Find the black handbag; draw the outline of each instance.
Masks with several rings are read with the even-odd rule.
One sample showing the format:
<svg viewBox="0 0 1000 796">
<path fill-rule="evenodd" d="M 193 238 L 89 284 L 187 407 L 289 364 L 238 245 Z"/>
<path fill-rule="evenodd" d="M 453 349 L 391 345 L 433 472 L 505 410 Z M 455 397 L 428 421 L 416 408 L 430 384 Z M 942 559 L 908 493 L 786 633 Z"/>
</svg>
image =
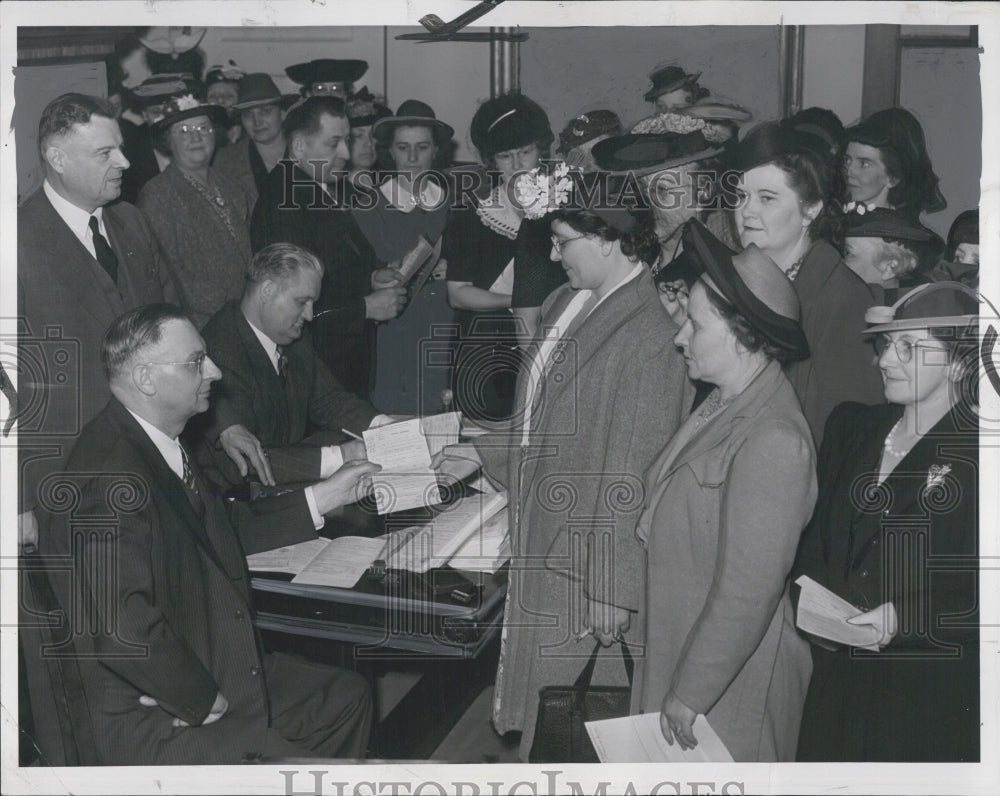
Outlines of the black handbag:
<svg viewBox="0 0 1000 796">
<path fill-rule="evenodd" d="M 604 686 L 592 687 L 591 683 L 600 647 L 599 642 L 574 684 L 570 686 L 545 686 L 539 690 L 539 705 L 533 742 L 529 755 L 529 763 L 595 763 L 600 762 L 585 727 L 585 722 L 623 717 L 629 714 L 634 668 L 634 663 L 627 645 L 621 641 L 621 653 L 628 679 L 629 686 Z"/>
</svg>

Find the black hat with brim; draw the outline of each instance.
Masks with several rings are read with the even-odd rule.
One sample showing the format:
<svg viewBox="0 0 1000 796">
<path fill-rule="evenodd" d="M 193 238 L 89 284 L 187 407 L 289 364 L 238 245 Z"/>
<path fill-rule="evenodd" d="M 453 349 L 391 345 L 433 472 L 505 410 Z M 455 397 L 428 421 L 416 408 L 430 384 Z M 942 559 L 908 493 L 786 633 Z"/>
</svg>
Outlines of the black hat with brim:
<svg viewBox="0 0 1000 796">
<path fill-rule="evenodd" d="M 368 63 L 362 60 L 354 59 L 316 59 L 309 62 L 292 65 L 285 69 L 286 75 L 295 83 L 305 86 L 309 86 L 314 83 L 334 82 L 339 83 L 352 83 L 362 77 L 368 69 Z"/>
<path fill-rule="evenodd" d="M 807 358 L 811 352 L 800 322 L 801 308 L 794 288 L 782 270 L 753 243 L 739 253 L 734 253 L 702 224 L 694 220 L 687 223 L 682 234 L 683 250 L 691 253 L 703 272 L 709 287 L 735 307 L 751 326 L 776 346 L 800 359 Z"/>
<path fill-rule="evenodd" d="M 865 335 L 888 332 L 927 328 L 954 327 L 968 328 L 978 322 L 979 300 L 975 290 L 961 282 L 941 281 L 916 287 L 904 294 L 893 306 L 875 306 L 866 310 L 865 321 L 873 325 L 864 331 Z"/>
<path fill-rule="evenodd" d="M 168 129 L 174 124 L 183 120 L 200 116 L 206 116 L 215 126 L 224 127 L 229 123 L 229 115 L 222 106 L 211 104 L 196 104 L 189 107 L 185 107 L 177 101 L 185 98 L 170 98 L 164 105 L 165 116 L 152 124 L 150 129 L 157 131 Z"/>
<path fill-rule="evenodd" d="M 188 73 L 159 73 L 149 77 L 143 83 L 128 90 L 139 106 L 143 108 L 164 103 L 169 98 L 188 94 L 199 96 L 203 93 L 204 87 L 201 82 L 196 80 Z"/>
<path fill-rule="evenodd" d="M 825 159 L 828 155 L 825 142 L 818 136 L 810 134 L 779 122 L 765 122 L 752 128 L 733 151 L 732 164 L 736 170 L 744 172 L 772 162 L 782 156 L 792 154 L 807 154 Z"/>
<path fill-rule="evenodd" d="M 382 103 L 365 86 L 349 96 L 345 101 L 347 117 L 352 128 L 368 127 L 374 125 L 378 120 L 392 115 L 392 111 Z"/>
<path fill-rule="evenodd" d="M 267 73 L 252 73 L 245 76 L 239 81 L 238 92 L 238 102 L 233 106 L 238 112 L 256 107 L 276 104 L 286 111 L 298 98 L 296 94 L 282 94 L 278 89 L 272 78 Z"/>
<path fill-rule="evenodd" d="M 922 243 L 928 243 L 939 238 L 934 232 L 908 217 L 892 209 L 877 207 L 860 214 L 854 209 L 845 215 L 844 237 L 872 237 Z"/>
<path fill-rule="evenodd" d="M 674 65 L 670 65 L 657 70 L 649 75 L 653 85 L 644 95 L 645 100 L 651 102 L 663 94 L 683 88 L 694 86 L 702 73 L 685 73 L 681 67 Z"/>
<path fill-rule="evenodd" d="M 594 159 L 600 169 L 614 173 L 629 173 L 638 176 L 654 173 L 714 156 L 721 151 L 721 147 L 707 142 L 700 131 L 688 133 L 631 133 L 605 139 L 597 143 L 591 151 Z"/>
<path fill-rule="evenodd" d="M 396 115 L 386 115 L 374 122 L 372 134 L 380 144 L 387 145 L 395 128 L 401 126 L 421 126 L 430 128 L 437 144 L 439 145 L 450 140 L 454 133 L 454 129 L 449 125 L 437 119 L 433 110 L 429 105 L 417 100 L 407 100 L 400 105 Z"/>
<path fill-rule="evenodd" d="M 597 109 L 580 115 L 569 121 L 559 136 L 560 142 L 558 151 L 564 154 L 577 147 L 603 135 L 616 136 L 622 134 L 622 124 L 617 114 L 611 110 Z"/>
</svg>

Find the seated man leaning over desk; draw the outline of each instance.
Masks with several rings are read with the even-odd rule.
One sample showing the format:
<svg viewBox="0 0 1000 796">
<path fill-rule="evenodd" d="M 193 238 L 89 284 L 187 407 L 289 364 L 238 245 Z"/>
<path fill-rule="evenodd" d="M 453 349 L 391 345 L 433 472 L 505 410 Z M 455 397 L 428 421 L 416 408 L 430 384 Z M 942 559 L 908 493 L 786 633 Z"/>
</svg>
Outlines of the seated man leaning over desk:
<svg viewBox="0 0 1000 796">
<path fill-rule="evenodd" d="M 349 439 L 344 429 L 358 436 L 362 430 L 395 419 L 378 413 L 371 404 L 344 389 L 316 353 L 305 325 L 313 316 L 313 305 L 320 291 L 324 267 L 313 254 L 292 244 L 275 243 L 259 251 L 250 261 L 243 298 L 220 309 L 202 330 L 210 355 L 224 373 L 204 428 L 209 450 L 215 451 L 233 435 L 256 435 L 277 485 L 327 478 L 345 461 L 365 458 L 364 443 Z M 240 484 L 241 476 L 225 456 L 214 455 L 217 477 L 223 490 Z"/>
</svg>

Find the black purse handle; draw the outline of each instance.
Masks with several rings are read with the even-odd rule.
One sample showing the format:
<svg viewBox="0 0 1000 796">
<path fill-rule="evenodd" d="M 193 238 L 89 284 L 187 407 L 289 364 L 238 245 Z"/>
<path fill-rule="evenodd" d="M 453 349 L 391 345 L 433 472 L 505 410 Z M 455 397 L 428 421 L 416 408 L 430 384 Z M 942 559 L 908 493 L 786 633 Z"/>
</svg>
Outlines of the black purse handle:
<svg viewBox="0 0 1000 796">
<path fill-rule="evenodd" d="M 576 680 L 574 686 L 578 690 L 587 690 L 590 686 L 593 675 L 596 665 L 597 657 L 601 649 L 601 645 L 598 640 L 585 666 Z M 629 687 L 632 687 L 634 674 L 634 661 L 628 646 L 624 640 L 620 640 L 620 649 L 627 676 Z"/>
</svg>

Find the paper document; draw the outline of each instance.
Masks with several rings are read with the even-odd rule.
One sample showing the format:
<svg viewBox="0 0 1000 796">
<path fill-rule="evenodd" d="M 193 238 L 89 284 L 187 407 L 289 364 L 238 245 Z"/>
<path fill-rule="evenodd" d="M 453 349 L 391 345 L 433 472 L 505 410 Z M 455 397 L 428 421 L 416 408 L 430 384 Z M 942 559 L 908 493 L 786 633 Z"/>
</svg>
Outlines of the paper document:
<svg viewBox="0 0 1000 796">
<path fill-rule="evenodd" d="M 660 728 L 660 714 L 656 712 L 600 721 L 586 722 L 585 726 L 599 758 L 602 763 L 635 763 L 658 762 L 694 763 L 713 762 L 733 762 L 733 758 L 719 737 L 702 714 L 697 717 L 693 726 L 694 735 L 698 742 L 696 747 L 685 751 L 676 740 L 671 747 L 664 738 Z"/>
<path fill-rule="evenodd" d="M 796 618 L 796 625 L 805 632 L 843 644 L 877 651 L 877 632 L 871 625 L 854 625 L 847 623 L 846 619 L 855 617 L 862 613 L 858 608 L 807 576 L 802 574 L 795 582 L 801 587 Z"/>
<path fill-rule="evenodd" d="M 321 538 L 247 556 L 248 568 L 252 571 L 276 571 L 294 574 L 293 583 L 304 583 L 349 589 L 354 587 L 372 563 L 385 549 L 386 537 L 371 538 L 347 536 L 333 539 Z"/>
<path fill-rule="evenodd" d="M 432 456 L 446 446 L 457 442 L 461 418 L 460 413 L 451 412 L 389 424 L 366 430 L 363 434 L 369 460 L 382 466 L 382 470 L 373 476 L 373 492 L 379 515 L 424 506 L 438 505 L 442 502 L 436 472 L 430 468 Z"/>
<path fill-rule="evenodd" d="M 422 573 L 449 563 L 466 542 L 488 521 L 499 513 L 503 514 L 505 523 L 507 495 L 503 492 L 490 495 L 477 495 L 457 501 L 435 517 L 430 523 L 401 530 L 391 535 L 387 557 L 387 567 Z M 456 563 L 455 568 L 466 568 Z"/>
<path fill-rule="evenodd" d="M 510 557 L 510 544 L 508 532 L 508 512 L 500 510 L 485 522 L 477 532 L 473 532 L 451 558 L 448 564 L 455 569 L 493 573 L 499 570 Z"/>
</svg>

